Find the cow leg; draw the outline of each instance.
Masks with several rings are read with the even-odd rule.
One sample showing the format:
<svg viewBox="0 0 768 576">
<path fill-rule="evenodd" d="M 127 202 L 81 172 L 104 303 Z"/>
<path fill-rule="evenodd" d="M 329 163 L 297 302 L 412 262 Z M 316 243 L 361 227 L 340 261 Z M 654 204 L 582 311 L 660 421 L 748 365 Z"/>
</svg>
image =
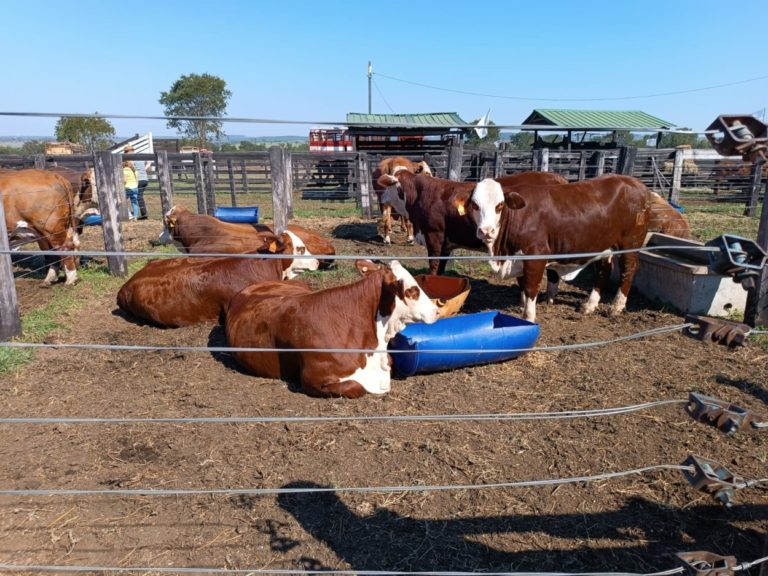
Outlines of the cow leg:
<svg viewBox="0 0 768 576">
<path fill-rule="evenodd" d="M 43 286 L 48 287 L 55 283 L 58 279 L 58 274 L 61 262 L 61 258 L 54 256 L 44 256 L 44 262 L 47 269 L 47 273 L 42 283 Z M 47 239 L 38 239 L 38 245 L 41 251 L 49 251 L 53 249 L 50 243 Z"/>
<path fill-rule="evenodd" d="M 530 322 L 535 322 L 536 314 L 536 305 L 539 289 L 544 273 L 546 266 L 546 260 L 527 260 L 524 264 L 524 271 L 521 284 L 522 290 L 522 301 L 524 313 L 524 319 Z"/>
<path fill-rule="evenodd" d="M 71 286 L 75 284 L 78 280 L 76 262 L 75 257 L 69 256 L 63 259 L 63 267 L 64 265 L 66 279 L 65 284 L 67 286 Z"/>
<path fill-rule="evenodd" d="M 635 252 L 622 255 L 619 260 L 619 265 L 621 276 L 621 285 L 615 297 L 611 307 L 611 314 L 615 315 L 619 314 L 625 310 L 628 296 L 634 276 L 639 266 L 639 254 Z"/>
<path fill-rule="evenodd" d="M 447 262 L 446 260 L 438 260 L 432 258 L 438 256 L 450 255 L 450 251 L 445 252 L 443 239 L 444 235 L 432 232 L 424 237 L 425 243 L 430 260 L 429 261 L 429 266 L 430 274 L 443 274 L 445 270 Z"/>
<path fill-rule="evenodd" d="M 436 271 L 437 275 L 444 275 L 449 261 L 447 259 L 443 259 L 438 261 L 438 265 Z M 440 256 L 445 257 L 451 256 L 452 250 L 446 246 L 445 242 L 442 247 L 440 252 Z M 430 271 L 433 275 L 436 272 L 432 272 L 432 266 L 430 262 Z"/>
<path fill-rule="evenodd" d="M 381 222 L 383 230 L 383 244 L 391 244 L 392 222 L 391 215 L 392 207 L 388 204 L 382 204 L 382 211 Z"/>
<path fill-rule="evenodd" d="M 587 300 L 582 306 L 581 311 L 585 314 L 592 314 L 597 308 L 601 298 L 601 294 L 609 284 L 612 267 L 612 263 L 611 259 L 603 259 L 594 263 L 596 270 L 595 284 Z"/>
<path fill-rule="evenodd" d="M 413 225 L 411 221 L 407 217 L 402 217 L 403 224 L 407 235 L 407 243 L 412 245 L 415 242 L 414 237 Z"/>
<path fill-rule="evenodd" d="M 358 398 L 366 394 L 365 388 L 358 382 L 353 380 L 340 381 L 336 380 L 332 382 L 321 383 L 318 385 L 311 385 L 303 384 L 304 390 L 310 395 L 320 397 L 333 397 Z"/>
<path fill-rule="evenodd" d="M 546 301 L 549 305 L 554 303 L 554 299 L 558 292 L 558 287 L 560 278 L 558 272 L 552 269 L 547 269 L 546 272 L 548 282 L 547 284 L 546 297 Z"/>
</svg>

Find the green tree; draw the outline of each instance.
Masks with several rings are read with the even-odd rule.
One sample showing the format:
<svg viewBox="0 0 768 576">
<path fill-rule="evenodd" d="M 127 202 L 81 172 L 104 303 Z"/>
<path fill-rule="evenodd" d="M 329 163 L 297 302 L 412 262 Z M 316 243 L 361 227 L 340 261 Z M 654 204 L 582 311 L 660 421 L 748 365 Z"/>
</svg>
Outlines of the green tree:
<svg viewBox="0 0 768 576">
<path fill-rule="evenodd" d="M 522 131 L 511 134 L 509 140 L 509 145 L 511 149 L 522 150 L 527 150 L 532 148 L 534 137 L 534 132 Z"/>
<path fill-rule="evenodd" d="M 25 155 L 29 155 L 40 154 L 44 153 L 46 145 L 45 142 L 37 140 L 25 141 L 21 148 L 21 154 Z"/>
<path fill-rule="evenodd" d="M 176 116 L 219 117 L 226 115 L 227 104 L 232 94 L 226 87 L 226 81 L 216 76 L 208 74 L 190 74 L 181 76 L 172 86 L 168 92 L 161 92 L 159 103 L 164 106 L 165 116 Z M 220 120 L 188 120 L 172 119 L 167 122 L 167 127 L 177 129 L 179 133 L 191 139 L 198 148 L 210 148 L 209 143 L 216 140 L 220 140 L 224 137 L 223 124 Z"/>
<path fill-rule="evenodd" d="M 694 148 L 711 148 L 711 146 L 706 138 L 699 138 L 699 134 L 697 134 L 664 133 L 661 138 L 661 148 L 672 148 L 683 145 L 688 145 Z M 691 130 L 688 128 L 682 128 L 679 130 Z"/>
<path fill-rule="evenodd" d="M 55 129 L 55 136 L 58 141 L 68 141 L 85 145 L 89 151 L 104 150 L 114 143 L 115 130 L 112 124 L 107 120 L 103 118 L 63 117 L 58 120 Z"/>
<path fill-rule="evenodd" d="M 488 124 L 488 131 L 486 136 L 482 139 L 478 137 L 477 133 L 474 129 L 470 131 L 466 141 L 467 144 L 473 146 L 492 145 L 499 139 L 500 129 L 495 127 L 495 123 L 491 120 Z M 477 119 L 471 120 L 470 124 L 476 124 L 482 119 Z"/>
</svg>

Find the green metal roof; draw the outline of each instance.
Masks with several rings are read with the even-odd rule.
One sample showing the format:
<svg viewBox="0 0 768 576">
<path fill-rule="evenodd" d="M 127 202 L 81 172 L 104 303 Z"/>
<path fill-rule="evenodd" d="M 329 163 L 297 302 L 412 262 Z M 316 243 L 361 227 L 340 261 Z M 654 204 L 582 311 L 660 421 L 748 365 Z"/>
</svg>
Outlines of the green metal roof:
<svg viewBox="0 0 768 576">
<path fill-rule="evenodd" d="M 448 112 L 444 113 L 402 114 L 381 114 L 347 113 L 347 124 L 359 127 L 385 127 L 389 124 L 395 124 L 406 127 L 413 126 L 413 128 L 443 128 L 448 129 L 467 123 L 454 112 Z"/>
<path fill-rule="evenodd" d="M 663 129 L 673 128 L 674 124 L 641 111 L 610 111 L 588 110 L 544 109 L 535 109 L 522 123 L 526 125 L 551 125 L 564 128 L 577 129 L 611 130 L 616 129 L 639 129 L 644 128 Z"/>
</svg>

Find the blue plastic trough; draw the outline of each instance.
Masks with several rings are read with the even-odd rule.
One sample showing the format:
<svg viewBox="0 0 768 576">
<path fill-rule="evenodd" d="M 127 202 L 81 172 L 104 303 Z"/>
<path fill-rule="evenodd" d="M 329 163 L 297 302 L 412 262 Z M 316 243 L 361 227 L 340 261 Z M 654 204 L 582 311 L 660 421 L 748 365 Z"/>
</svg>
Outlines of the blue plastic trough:
<svg viewBox="0 0 768 576">
<path fill-rule="evenodd" d="M 82 224 L 86 226 L 101 225 L 102 223 L 102 216 L 99 214 L 91 214 L 82 219 Z"/>
<path fill-rule="evenodd" d="M 217 207 L 213 215 L 218 219 L 226 222 L 235 223 L 258 223 L 258 214 L 259 210 L 257 206 L 247 206 L 243 207 Z"/>
<path fill-rule="evenodd" d="M 393 368 L 399 376 L 408 376 L 422 372 L 433 372 L 468 366 L 508 360 L 521 354 L 535 343 L 539 335 L 539 325 L 496 311 L 490 311 L 441 319 L 432 324 L 418 323 L 410 324 L 389 342 L 389 350 L 404 350 L 413 352 L 392 354 Z M 429 350 L 494 350 L 491 352 L 454 352 L 436 353 Z"/>
</svg>

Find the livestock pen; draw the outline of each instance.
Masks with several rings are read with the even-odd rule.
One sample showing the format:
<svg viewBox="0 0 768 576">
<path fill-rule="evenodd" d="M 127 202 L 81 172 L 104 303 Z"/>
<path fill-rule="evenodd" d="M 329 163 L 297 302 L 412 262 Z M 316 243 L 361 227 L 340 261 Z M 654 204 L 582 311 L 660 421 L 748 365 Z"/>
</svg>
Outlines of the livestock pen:
<svg viewBox="0 0 768 576">
<path fill-rule="evenodd" d="M 565 286 L 554 304 L 540 308 L 541 335 L 536 349 L 512 361 L 395 380 L 390 394 L 351 401 L 309 399 L 284 382 L 253 377 L 240 371 L 229 356 L 221 327 L 207 324 L 167 331 L 131 321 L 115 311 L 114 296 L 124 278 L 108 275 L 106 257 L 96 254 L 73 290 L 40 289 L 33 267 L 17 268 L 15 280 L 25 331 L 17 345 L 37 343 L 42 347 L 3 375 L 0 453 L 8 464 L 0 473 L 0 534 L 4 543 L 0 568 L 32 574 L 57 565 L 90 573 L 195 571 L 199 573 L 410 572 L 683 572 L 675 552 L 706 550 L 748 561 L 760 559 L 767 507 L 763 483 L 735 491 L 730 509 L 693 487 L 684 477 L 692 453 L 717 462 L 747 480 L 764 479 L 768 448 L 763 430 L 744 427 L 731 436 L 693 420 L 686 411 L 691 391 L 719 397 L 762 415 L 766 413 L 768 370 L 761 345 L 731 349 L 686 337 L 681 314 L 631 294 L 626 314 L 582 316 L 577 310 L 589 278 Z M 414 272 L 424 271 L 423 248 L 378 242 L 374 220 L 363 216 L 362 194 L 343 202 L 304 198 L 294 179 L 290 202 L 275 192 L 270 172 L 246 171 L 247 192 L 236 175 L 233 203 L 229 172 L 206 172 L 207 159 L 201 157 L 196 179 L 161 178 L 150 187 L 150 221 L 122 222 L 116 213 L 128 273 L 141 268 L 162 230 L 161 199 L 195 208 L 234 203 L 259 205 L 265 220 L 290 219 L 331 237 L 343 257 L 399 258 Z M 463 310 L 518 312 L 518 288 L 495 279 L 479 254 L 476 260 L 457 260 L 452 272 L 470 277 L 472 288 Z M 699 204 L 680 195 L 697 237 L 745 226 L 739 232 L 755 238 L 758 220 L 733 213 L 725 218 L 698 210 Z M 315 289 L 351 282 L 355 275 L 347 259 L 340 258 L 335 269 L 303 277 Z M 84 231 L 82 252 L 104 250 L 103 230 L 93 226 Z M 733 204 L 710 202 L 707 209 Z M 557 169 L 551 150 L 549 169 Z"/>
</svg>

